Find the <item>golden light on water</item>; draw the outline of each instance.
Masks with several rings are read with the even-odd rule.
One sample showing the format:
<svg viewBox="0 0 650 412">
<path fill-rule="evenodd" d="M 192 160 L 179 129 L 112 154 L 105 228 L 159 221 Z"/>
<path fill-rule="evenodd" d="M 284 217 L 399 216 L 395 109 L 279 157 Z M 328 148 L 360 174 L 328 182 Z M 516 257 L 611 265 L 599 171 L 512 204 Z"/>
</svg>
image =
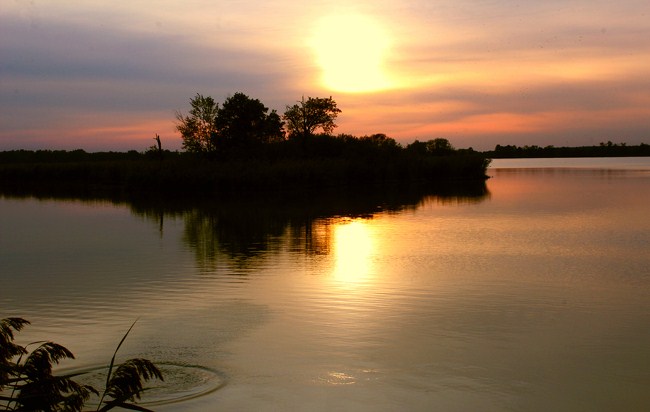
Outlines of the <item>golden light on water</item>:
<svg viewBox="0 0 650 412">
<path fill-rule="evenodd" d="M 316 61 L 322 71 L 322 82 L 325 87 L 341 92 L 356 93 L 370 92 L 388 89 L 394 86 L 385 69 L 385 62 L 390 51 L 391 41 L 390 35 L 377 21 L 365 16 L 353 14 L 346 15 L 332 15 L 322 18 L 316 26 L 310 41 L 310 45 L 316 56 Z"/>
<path fill-rule="evenodd" d="M 355 220 L 350 222 L 342 223 L 336 226 L 334 230 L 334 240 L 333 247 L 335 264 L 333 274 L 333 278 L 339 283 L 347 285 L 354 285 L 364 283 L 372 273 L 372 257 L 375 251 L 375 241 L 372 230 L 367 223 L 362 220 Z"/>
</svg>

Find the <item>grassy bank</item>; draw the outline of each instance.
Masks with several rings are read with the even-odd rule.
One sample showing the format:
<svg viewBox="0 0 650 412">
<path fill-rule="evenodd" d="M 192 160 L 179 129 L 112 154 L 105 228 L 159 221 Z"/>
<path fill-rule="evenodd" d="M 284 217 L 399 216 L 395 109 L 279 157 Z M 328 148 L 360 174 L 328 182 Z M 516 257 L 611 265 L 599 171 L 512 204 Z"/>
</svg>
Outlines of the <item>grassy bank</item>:
<svg viewBox="0 0 650 412">
<path fill-rule="evenodd" d="M 437 156 L 400 150 L 349 153 L 317 154 L 301 153 L 293 155 L 267 153 L 254 156 L 233 156 L 225 158 L 212 158 L 184 153 L 163 152 L 159 153 L 88 153 L 81 151 L 66 152 L 60 151 L 20 151 L 0 153 L 0 188 L 41 185 L 112 188 L 116 190 L 139 191 L 209 193 L 305 188 L 349 187 L 391 183 L 444 182 L 459 180 L 484 180 L 489 161 L 477 154 L 455 154 Z"/>
</svg>

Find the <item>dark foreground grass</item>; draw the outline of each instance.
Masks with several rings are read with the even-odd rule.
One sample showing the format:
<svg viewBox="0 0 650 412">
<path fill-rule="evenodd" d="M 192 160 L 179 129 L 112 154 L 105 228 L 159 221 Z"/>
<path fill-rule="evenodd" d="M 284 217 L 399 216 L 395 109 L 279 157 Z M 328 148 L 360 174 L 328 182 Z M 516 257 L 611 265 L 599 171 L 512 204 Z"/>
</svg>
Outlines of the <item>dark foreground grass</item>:
<svg viewBox="0 0 650 412">
<path fill-rule="evenodd" d="M 60 375 L 53 373 L 53 366 L 64 359 L 74 359 L 74 354 L 61 345 L 48 341 L 34 342 L 24 346 L 14 343 L 14 335 L 30 323 L 21 317 L 0 319 L 0 411 L 81 411 L 88 400 L 94 395 L 100 399 L 96 411 L 104 412 L 117 408 L 146 412 L 150 410 L 134 403 L 144 390 L 143 383 L 152 379 L 163 379 L 162 373 L 150 360 L 139 358 L 130 359 L 120 364 L 116 364 L 115 358 L 122 344 L 135 324 L 134 322 L 119 343 L 111 358 L 104 390 L 101 392 L 92 386 L 78 383 L 73 378 L 82 374 Z"/>
<path fill-rule="evenodd" d="M 292 189 L 364 186 L 391 183 L 446 182 L 458 180 L 485 180 L 489 160 L 479 155 L 430 156 L 404 153 L 382 154 L 352 157 L 348 156 L 319 157 L 212 159 L 195 155 L 166 152 L 163 157 L 128 154 L 123 156 L 58 159 L 43 156 L 0 162 L 0 188 L 48 185 L 52 186 L 102 187 L 125 191 L 153 191 L 158 192 L 206 194 L 248 191 L 267 191 Z"/>
</svg>

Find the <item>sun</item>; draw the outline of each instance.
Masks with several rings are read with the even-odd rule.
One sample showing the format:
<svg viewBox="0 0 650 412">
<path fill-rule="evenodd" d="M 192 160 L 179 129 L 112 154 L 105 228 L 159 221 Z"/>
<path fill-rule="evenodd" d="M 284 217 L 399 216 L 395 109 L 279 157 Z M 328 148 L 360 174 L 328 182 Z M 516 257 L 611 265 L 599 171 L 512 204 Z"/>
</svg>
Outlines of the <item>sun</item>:
<svg viewBox="0 0 650 412">
<path fill-rule="evenodd" d="M 315 27 L 310 40 L 310 46 L 316 55 L 316 61 L 322 72 L 322 81 L 324 86 L 335 91 L 354 93 L 372 92 L 392 88 L 393 84 L 385 70 L 385 62 L 390 50 L 391 42 L 389 33 L 381 26 L 379 22 L 369 17 L 357 14 L 333 15 L 322 18 Z"/>
</svg>

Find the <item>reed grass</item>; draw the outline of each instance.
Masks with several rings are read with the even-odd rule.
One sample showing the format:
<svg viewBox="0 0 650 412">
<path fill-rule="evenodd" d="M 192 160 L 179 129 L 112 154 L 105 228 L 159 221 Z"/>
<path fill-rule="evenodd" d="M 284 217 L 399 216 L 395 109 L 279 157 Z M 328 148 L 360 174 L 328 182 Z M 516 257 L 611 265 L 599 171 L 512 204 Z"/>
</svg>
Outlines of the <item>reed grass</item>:
<svg viewBox="0 0 650 412">
<path fill-rule="evenodd" d="M 24 346 L 14 343 L 14 333 L 23 329 L 30 322 L 21 318 L 0 319 L 0 411 L 81 411 L 92 395 L 100 396 L 99 391 L 92 386 L 77 383 L 73 378 L 81 374 L 58 376 L 53 373 L 53 366 L 64 359 L 74 359 L 74 355 L 66 347 L 49 341 L 34 342 Z M 150 410 L 134 403 L 145 389 L 143 383 L 152 379 L 164 380 L 162 373 L 150 360 L 138 358 L 130 359 L 115 367 L 115 359 L 118 351 L 135 324 L 135 321 L 122 338 L 114 352 L 110 362 L 105 387 L 101 395 L 96 411 L 105 412 L 117 407 L 146 412 Z M 33 350 L 27 349 L 33 345 L 39 345 Z"/>
<path fill-rule="evenodd" d="M 166 158 L 155 160 L 143 156 L 133 159 L 92 160 L 48 162 L 8 162 L 0 164 L 0 187 L 48 185 L 94 187 L 92 186 L 112 187 L 120 190 L 197 193 L 218 193 L 237 191 L 264 191 L 293 188 L 297 189 L 335 187 L 402 182 L 437 182 L 459 180 L 484 180 L 488 161 L 480 155 L 432 156 L 421 156 L 399 152 L 391 155 L 377 153 L 360 156 L 276 157 L 225 159 L 212 159 L 184 154 L 170 154 Z"/>
</svg>

